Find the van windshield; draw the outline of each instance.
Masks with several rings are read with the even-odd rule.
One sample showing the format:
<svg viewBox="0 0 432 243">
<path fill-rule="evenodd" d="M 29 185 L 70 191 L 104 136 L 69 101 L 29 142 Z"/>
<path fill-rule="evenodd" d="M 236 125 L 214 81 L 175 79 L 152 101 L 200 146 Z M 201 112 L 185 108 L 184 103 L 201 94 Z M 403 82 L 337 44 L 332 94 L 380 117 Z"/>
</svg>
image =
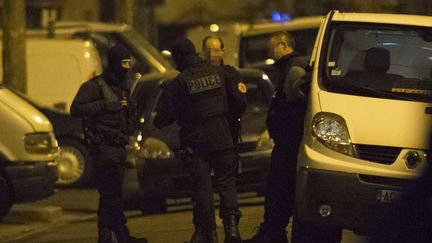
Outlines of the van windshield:
<svg viewBox="0 0 432 243">
<path fill-rule="evenodd" d="M 346 23 L 336 23 L 332 25 L 323 66 L 323 84 L 328 91 L 382 98 L 429 102 L 432 92 L 432 29 L 412 26 L 398 26 L 386 24 Z"/>
</svg>

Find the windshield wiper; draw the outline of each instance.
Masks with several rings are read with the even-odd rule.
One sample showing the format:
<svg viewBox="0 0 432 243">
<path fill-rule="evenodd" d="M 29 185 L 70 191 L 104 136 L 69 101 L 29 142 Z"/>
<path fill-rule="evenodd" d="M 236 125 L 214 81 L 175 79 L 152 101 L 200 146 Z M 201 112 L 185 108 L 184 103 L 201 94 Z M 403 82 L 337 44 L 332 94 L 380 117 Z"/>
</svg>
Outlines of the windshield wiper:
<svg viewBox="0 0 432 243">
<path fill-rule="evenodd" d="M 370 94 L 383 98 L 393 98 L 401 100 L 414 101 L 418 101 L 415 99 L 395 94 L 393 92 L 389 91 L 379 90 L 370 88 L 363 86 L 354 85 L 349 83 L 339 82 L 333 82 L 329 85 L 333 86 L 337 86 L 339 87 L 351 89 L 357 91 L 363 92 L 367 92 Z"/>
</svg>

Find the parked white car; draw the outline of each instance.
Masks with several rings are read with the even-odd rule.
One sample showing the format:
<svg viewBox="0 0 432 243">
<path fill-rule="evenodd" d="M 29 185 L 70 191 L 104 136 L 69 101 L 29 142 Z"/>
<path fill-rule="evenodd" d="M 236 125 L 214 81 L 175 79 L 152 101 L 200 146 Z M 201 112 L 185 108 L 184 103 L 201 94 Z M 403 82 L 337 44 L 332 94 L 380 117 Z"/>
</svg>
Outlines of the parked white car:
<svg viewBox="0 0 432 243">
<path fill-rule="evenodd" d="M 0 84 L 0 125 L 0 218 L 8 213 L 12 203 L 19 202 L 26 202 L 38 200 L 53 194 L 57 177 L 57 161 L 60 155 L 60 150 L 50 122 L 46 117 L 30 104 L 16 95 L 7 88 Z"/>
</svg>

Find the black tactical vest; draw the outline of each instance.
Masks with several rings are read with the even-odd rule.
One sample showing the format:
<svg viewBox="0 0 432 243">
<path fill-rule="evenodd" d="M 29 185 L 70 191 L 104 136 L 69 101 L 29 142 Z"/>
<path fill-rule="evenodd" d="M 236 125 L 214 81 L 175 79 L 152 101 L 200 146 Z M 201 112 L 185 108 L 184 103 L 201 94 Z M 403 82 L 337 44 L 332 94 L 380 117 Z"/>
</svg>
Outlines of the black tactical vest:
<svg viewBox="0 0 432 243">
<path fill-rule="evenodd" d="M 106 114 L 95 117 L 88 118 L 84 118 L 82 122 L 82 127 L 84 135 L 84 138 L 88 145 L 93 147 L 101 145 L 103 142 L 109 145 L 123 146 L 127 143 L 127 139 L 124 134 L 127 124 L 126 118 L 123 110 L 120 114 Z M 99 76 L 91 81 L 96 82 L 100 93 L 104 101 L 108 102 L 119 101 L 120 99 L 102 77 Z"/>
<path fill-rule="evenodd" d="M 203 65 L 198 68 L 192 68 L 185 70 L 183 79 L 187 87 L 187 95 L 190 105 L 186 108 L 192 115 L 192 112 L 197 119 L 203 119 L 228 113 L 229 110 L 227 101 L 226 86 L 226 80 L 218 74 L 217 69 Z"/>
</svg>

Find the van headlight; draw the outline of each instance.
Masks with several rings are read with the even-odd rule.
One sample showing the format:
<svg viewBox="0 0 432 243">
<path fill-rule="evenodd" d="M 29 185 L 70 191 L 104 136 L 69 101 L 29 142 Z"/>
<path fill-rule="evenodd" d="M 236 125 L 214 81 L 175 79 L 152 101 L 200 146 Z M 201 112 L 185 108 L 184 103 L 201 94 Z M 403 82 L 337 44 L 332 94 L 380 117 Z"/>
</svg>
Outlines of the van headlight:
<svg viewBox="0 0 432 243">
<path fill-rule="evenodd" d="M 171 158 L 172 152 L 166 143 L 156 138 L 148 137 L 150 138 L 146 138 L 141 148 L 140 152 L 140 156 L 146 159 L 166 159 Z"/>
<path fill-rule="evenodd" d="M 258 141 L 257 143 L 256 150 L 259 151 L 267 150 L 272 149 L 274 145 L 273 141 L 270 137 L 268 131 L 269 130 L 265 130 L 260 136 Z"/>
<path fill-rule="evenodd" d="M 56 139 L 54 134 L 50 132 L 51 133 L 34 133 L 26 134 L 24 140 L 25 150 L 30 153 L 35 154 L 45 154 L 54 153 L 59 150 L 58 149 L 58 143 Z"/>
<path fill-rule="evenodd" d="M 355 153 L 346 124 L 344 120 L 341 116 L 331 113 L 325 113 L 323 112 L 316 115 L 313 120 L 312 127 L 313 135 L 322 143 L 326 146 L 334 150 L 347 155 L 355 157 Z"/>
</svg>

